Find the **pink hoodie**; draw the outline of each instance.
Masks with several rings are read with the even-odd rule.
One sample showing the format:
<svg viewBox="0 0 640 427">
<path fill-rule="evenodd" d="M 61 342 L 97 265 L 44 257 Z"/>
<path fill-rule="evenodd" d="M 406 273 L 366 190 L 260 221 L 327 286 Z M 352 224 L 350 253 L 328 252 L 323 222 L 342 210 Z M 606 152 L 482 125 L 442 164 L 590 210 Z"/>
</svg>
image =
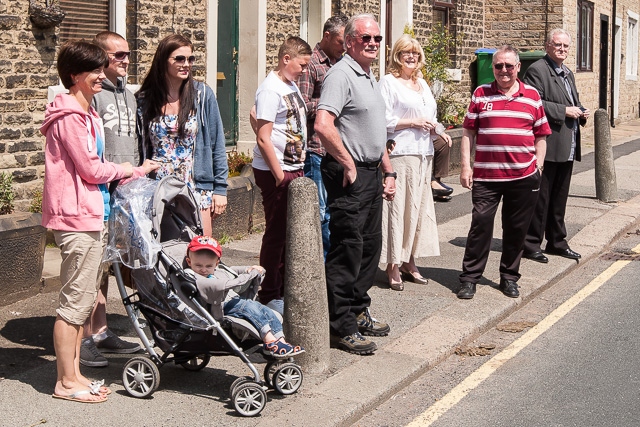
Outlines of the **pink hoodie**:
<svg viewBox="0 0 640 427">
<path fill-rule="evenodd" d="M 67 94 L 59 94 L 47 107 L 44 121 L 40 129 L 46 137 L 45 154 L 45 172 L 42 211 L 42 226 L 56 230 L 71 231 L 100 231 L 103 227 L 104 204 L 102 195 L 98 185 L 127 177 L 125 169 L 118 164 L 102 161 L 97 154 L 95 138 L 91 131 L 104 133 L 101 120 L 92 106 L 89 113 L 85 112 L 75 98 Z M 142 167 L 134 168 L 134 177 L 145 175 Z"/>
</svg>

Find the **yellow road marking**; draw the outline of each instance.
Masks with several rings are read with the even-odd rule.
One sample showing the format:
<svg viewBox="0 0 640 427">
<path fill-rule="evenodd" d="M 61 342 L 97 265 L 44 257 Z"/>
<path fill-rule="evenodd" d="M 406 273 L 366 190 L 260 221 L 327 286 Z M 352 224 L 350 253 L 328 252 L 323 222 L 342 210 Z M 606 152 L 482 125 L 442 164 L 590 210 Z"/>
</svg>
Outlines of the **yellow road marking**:
<svg viewBox="0 0 640 427">
<path fill-rule="evenodd" d="M 493 374 L 496 370 L 549 329 L 558 321 L 615 275 L 631 261 L 616 261 L 577 293 L 570 298 L 552 312 L 544 319 L 503 350 L 480 367 L 454 388 L 441 399 L 412 421 L 407 427 L 428 427 L 466 396 L 470 392 Z M 638 253 L 640 245 L 631 250 Z"/>
</svg>

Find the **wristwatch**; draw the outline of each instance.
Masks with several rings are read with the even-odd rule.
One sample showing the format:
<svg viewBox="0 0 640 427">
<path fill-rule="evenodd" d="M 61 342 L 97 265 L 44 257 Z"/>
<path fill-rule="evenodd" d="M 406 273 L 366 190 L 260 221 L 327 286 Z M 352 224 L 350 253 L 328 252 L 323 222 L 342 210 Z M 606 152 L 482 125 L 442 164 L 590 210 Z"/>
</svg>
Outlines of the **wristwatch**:
<svg viewBox="0 0 640 427">
<path fill-rule="evenodd" d="M 397 179 L 397 173 L 395 172 L 385 172 L 384 174 L 384 178 L 388 178 L 391 177 L 395 179 Z"/>
<path fill-rule="evenodd" d="M 544 169 L 544 165 L 537 165 L 537 169 L 540 171 L 541 175 Z"/>
</svg>

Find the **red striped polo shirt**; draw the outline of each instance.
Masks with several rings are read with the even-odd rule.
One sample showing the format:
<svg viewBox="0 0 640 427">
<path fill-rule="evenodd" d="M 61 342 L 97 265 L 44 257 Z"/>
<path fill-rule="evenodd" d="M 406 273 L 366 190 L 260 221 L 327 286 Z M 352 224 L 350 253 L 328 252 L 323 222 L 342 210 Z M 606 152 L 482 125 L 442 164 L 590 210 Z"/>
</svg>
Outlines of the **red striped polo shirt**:
<svg viewBox="0 0 640 427">
<path fill-rule="evenodd" d="M 524 178 L 536 172 L 536 161 L 534 143 L 536 137 L 550 135 L 551 133 L 539 94 L 535 88 L 518 80 L 520 90 L 511 97 L 507 97 L 497 86 L 496 82 L 479 86 L 474 92 L 463 124 L 464 128 L 476 131 L 475 156 L 473 171 L 473 179 L 479 181 L 509 181 Z"/>
</svg>

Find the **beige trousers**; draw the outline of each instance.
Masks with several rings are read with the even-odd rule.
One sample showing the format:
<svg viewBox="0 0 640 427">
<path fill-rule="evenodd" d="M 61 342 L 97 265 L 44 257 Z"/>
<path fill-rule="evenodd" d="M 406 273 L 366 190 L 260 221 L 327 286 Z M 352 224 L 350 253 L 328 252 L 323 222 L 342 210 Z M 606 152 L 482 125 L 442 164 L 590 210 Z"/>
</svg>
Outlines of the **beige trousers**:
<svg viewBox="0 0 640 427">
<path fill-rule="evenodd" d="M 383 207 L 382 230 L 383 242 L 380 262 L 384 264 L 395 264 L 400 265 L 404 262 L 408 262 L 411 255 L 415 258 L 440 255 L 438 235 L 433 198 L 430 183 L 431 179 L 433 156 L 405 155 L 390 158 L 393 169 L 397 174 L 396 185 L 396 194 L 392 202 L 384 202 Z"/>
<path fill-rule="evenodd" d="M 83 325 L 93 309 L 99 285 L 98 276 L 102 271 L 101 267 L 102 251 L 102 232 L 98 231 L 92 232 L 75 232 L 54 230 L 53 232 L 56 243 L 61 251 L 62 260 L 60 272 L 60 277 L 62 284 L 59 297 L 59 306 L 56 312 L 67 322 L 74 325 Z"/>
</svg>

